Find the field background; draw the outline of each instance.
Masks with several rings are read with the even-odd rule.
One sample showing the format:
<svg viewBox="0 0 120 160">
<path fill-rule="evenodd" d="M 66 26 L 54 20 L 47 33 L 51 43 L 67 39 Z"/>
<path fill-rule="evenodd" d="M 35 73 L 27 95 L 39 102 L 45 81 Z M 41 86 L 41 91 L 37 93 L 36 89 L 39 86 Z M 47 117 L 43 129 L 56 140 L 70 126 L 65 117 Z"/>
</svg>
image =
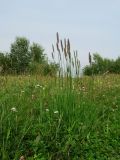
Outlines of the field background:
<svg viewBox="0 0 120 160">
<path fill-rule="evenodd" d="M 29 160 L 69 160 L 73 159 L 75 160 L 79 159 L 88 160 L 96 159 L 103 160 L 120 160 L 120 75 L 113 75 L 95 76 L 89 77 L 85 76 L 80 78 L 73 78 L 69 79 L 52 77 L 30 76 L 31 75 L 26 76 L 0 76 L 0 116 L 1 114 L 0 123 L 0 159 L 5 160 L 13 159 L 17 160 L 21 158 Z"/>
</svg>

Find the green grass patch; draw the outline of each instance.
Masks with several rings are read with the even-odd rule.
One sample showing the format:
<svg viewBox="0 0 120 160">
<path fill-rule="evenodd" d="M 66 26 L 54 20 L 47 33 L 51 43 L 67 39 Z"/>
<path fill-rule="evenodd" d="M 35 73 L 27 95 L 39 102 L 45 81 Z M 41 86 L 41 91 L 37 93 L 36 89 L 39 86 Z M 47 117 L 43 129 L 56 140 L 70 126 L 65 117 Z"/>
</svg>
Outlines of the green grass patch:
<svg viewBox="0 0 120 160">
<path fill-rule="evenodd" d="M 111 75 L 107 76 L 85 77 L 77 79 L 72 79 L 72 87 L 69 87 L 69 82 L 62 78 L 62 83 L 58 80 L 50 77 L 28 76 L 8 76 L 0 77 L 0 153 L 0 159 L 5 160 L 18 160 L 22 155 L 28 160 L 75 160 L 79 159 L 84 160 L 115 160 L 120 159 L 120 75 Z"/>
</svg>

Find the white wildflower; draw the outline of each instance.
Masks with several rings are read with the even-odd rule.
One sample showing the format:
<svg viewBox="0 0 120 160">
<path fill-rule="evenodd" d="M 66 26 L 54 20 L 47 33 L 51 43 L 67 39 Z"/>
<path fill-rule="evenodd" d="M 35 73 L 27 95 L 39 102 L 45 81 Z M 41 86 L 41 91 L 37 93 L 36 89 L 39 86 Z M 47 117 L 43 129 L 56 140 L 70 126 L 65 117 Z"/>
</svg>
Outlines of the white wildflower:
<svg viewBox="0 0 120 160">
<path fill-rule="evenodd" d="M 36 86 L 35 84 L 35 88 L 40 88 L 44 90 L 45 88 L 41 85 L 37 84 Z"/>
<path fill-rule="evenodd" d="M 36 87 L 34 88 L 37 88 L 42 87 L 38 84 L 34 86 Z"/>
<path fill-rule="evenodd" d="M 56 114 L 59 113 L 57 110 L 53 112 Z"/>
<path fill-rule="evenodd" d="M 46 112 L 49 112 L 49 109 L 46 109 Z"/>
<path fill-rule="evenodd" d="M 14 107 L 10 109 L 12 110 L 10 111 L 17 112 L 16 108 Z"/>
<path fill-rule="evenodd" d="M 21 156 L 19 160 L 25 160 L 25 157 L 23 156 Z"/>
<path fill-rule="evenodd" d="M 46 88 L 44 86 L 40 86 L 40 88 L 44 90 Z"/>
</svg>

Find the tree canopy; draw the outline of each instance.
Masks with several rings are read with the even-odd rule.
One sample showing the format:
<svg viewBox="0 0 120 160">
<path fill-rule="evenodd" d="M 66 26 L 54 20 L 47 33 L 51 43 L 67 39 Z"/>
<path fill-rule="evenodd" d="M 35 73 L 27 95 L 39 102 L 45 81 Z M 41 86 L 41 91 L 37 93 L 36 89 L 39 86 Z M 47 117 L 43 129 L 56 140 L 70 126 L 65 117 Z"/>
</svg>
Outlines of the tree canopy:
<svg viewBox="0 0 120 160">
<path fill-rule="evenodd" d="M 34 43 L 31 45 L 30 46 L 30 42 L 27 38 L 23 37 L 16 37 L 15 41 L 11 44 L 10 49 L 10 53 L 8 53 L 6 54 L 1 52 L 0 55 L 0 73 L 14 73 L 18 74 L 29 73 L 34 73 L 47 75 L 48 74 L 52 75 L 52 73 L 56 74 L 57 72 L 58 67 L 57 64 L 49 63 L 48 63 L 46 55 L 45 55 L 43 47 L 39 44 L 38 43 Z"/>
<path fill-rule="evenodd" d="M 114 73 L 120 73 L 120 57 L 119 57 L 115 60 L 101 57 L 98 53 L 94 53 L 93 55 L 93 59 L 90 65 L 85 66 L 83 70 L 84 75 L 89 75 L 96 74 L 94 75 L 99 74 L 104 74 L 105 72 Z"/>
</svg>

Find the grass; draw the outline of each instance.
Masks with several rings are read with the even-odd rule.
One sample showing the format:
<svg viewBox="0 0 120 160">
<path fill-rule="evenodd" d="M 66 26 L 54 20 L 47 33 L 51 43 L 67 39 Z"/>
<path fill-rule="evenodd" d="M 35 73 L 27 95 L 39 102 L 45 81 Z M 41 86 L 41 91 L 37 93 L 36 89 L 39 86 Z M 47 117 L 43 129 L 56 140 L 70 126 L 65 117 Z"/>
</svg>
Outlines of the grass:
<svg viewBox="0 0 120 160">
<path fill-rule="evenodd" d="M 115 160 L 120 159 L 120 75 L 108 75 L 104 76 L 87 77 L 72 79 L 72 87 L 69 87 L 68 80 L 62 79 L 61 81 L 50 77 L 30 76 L 8 76 L 0 77 L 0 152 L 0 160 L 18 160 L 22 155 L 28 160 L 80 160 Z"/>
</svg>

